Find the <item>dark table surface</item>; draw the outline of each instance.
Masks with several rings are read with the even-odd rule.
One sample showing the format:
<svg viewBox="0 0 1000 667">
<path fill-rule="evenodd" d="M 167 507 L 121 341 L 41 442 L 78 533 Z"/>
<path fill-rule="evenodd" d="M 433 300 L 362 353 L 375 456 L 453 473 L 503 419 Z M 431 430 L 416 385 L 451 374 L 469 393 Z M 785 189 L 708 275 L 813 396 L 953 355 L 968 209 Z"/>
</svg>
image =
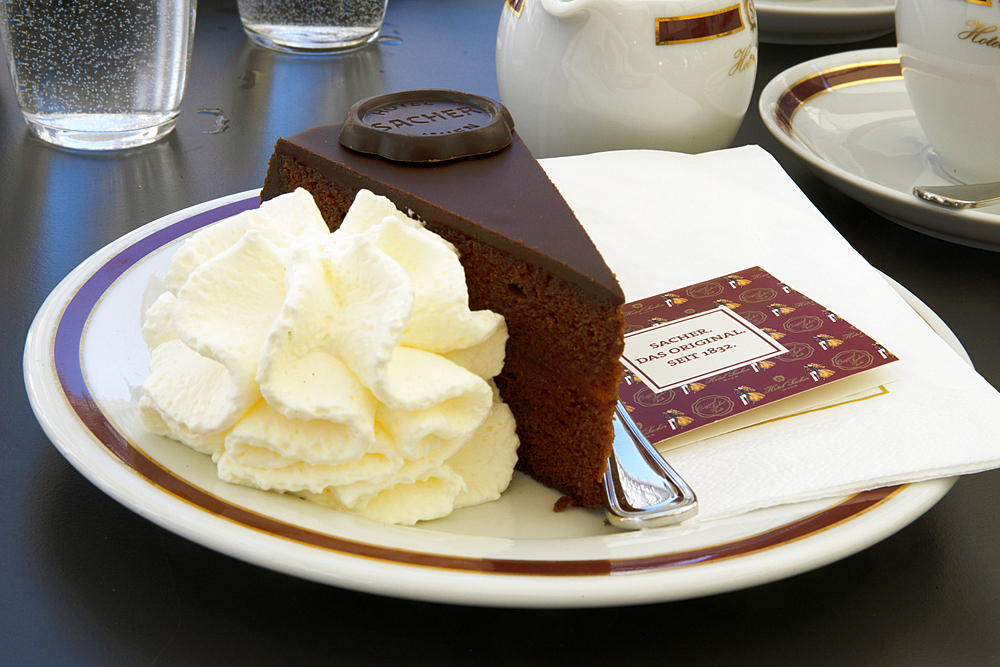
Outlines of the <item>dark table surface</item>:
<svg viewBox="0 0 1000 667">
<path fill-rule="evenodd" d="M 422 87 L 453 88 L 498 98 L 494 61 L 495 35 L 503 0 L 391 0 L 381 42 L 361 52 L 336 58 L 303 59 L 277 55 L 252 46 L 240 29 L 234 1 L 200 2 L 194 58 L 178 127 L 164 142 L 123 154 L 87 155 L 55 150 L 27 136 L 8 76 L 0 77 L 0 334 L 3 343 L 0 391 L 0 662 L 5 665 L 442 664 L 661 664 L 684 665 L 986 665 L 1000 662 L 1000 471 L 964 477 L 940 503 L 904 529 L 854 556 L 776 583 L 694 600 L 614 609 L 535 610 L 470 608 L 388 598 L 312 583 L 232 559 L 161 529 L 109 498 L 74 470 L 48 440 L 31 412 L 22 380 L 21 358 L 27 328 L 44 298 L 70 270 L 111 240 L 167 213 L 224 195 L 259 187 L 274 139 L 317 124 L 340 121 L 351 102 L 376 93 Z M 817 179 L 767 132 L 758 116 L 756 95 L 735 144 L 759 144 L 772 153 L 820 210 L 871 263 L 917 295 L 952 328 L 986 379 L 999 388 L 1000 254 L 933 239 L 887 221 Z M 895 44 L 892 35 L 869 42 L 830 46 L 760 46 L 756 91 L 788 66 L 834 52 Z"/>
</svg>

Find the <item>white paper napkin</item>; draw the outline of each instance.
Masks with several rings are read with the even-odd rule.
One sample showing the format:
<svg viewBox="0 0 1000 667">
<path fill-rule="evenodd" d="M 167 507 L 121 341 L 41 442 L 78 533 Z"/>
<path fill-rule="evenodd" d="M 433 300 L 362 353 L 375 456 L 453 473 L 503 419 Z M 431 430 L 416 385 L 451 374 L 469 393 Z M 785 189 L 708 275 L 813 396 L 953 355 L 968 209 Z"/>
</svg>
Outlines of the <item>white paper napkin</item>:
<svg viewBox="0 0 1000 667">
<path fill-rule="evenodd" d="M 670 451 L 668 460 L 698 493 L 701 519 L 720 518 L 779 504 L 840 496 L 865 489 L 979 471 L 1000 466 L 1000 395 L 946 344 L 876 271 L 843 238 L 815 208 L 770 155 L 758 147 L 744 147 L 698 155 L 687 155 L 653 151 L 627 151 L 541 161 L 543 166 L 585 226 L 620 281 L 629 302 L 758 265 L 830 309 L 877 340 L 901 359 L 891 366 L 898 378 L 885 396 L 765 424 Z"/>
</svg>

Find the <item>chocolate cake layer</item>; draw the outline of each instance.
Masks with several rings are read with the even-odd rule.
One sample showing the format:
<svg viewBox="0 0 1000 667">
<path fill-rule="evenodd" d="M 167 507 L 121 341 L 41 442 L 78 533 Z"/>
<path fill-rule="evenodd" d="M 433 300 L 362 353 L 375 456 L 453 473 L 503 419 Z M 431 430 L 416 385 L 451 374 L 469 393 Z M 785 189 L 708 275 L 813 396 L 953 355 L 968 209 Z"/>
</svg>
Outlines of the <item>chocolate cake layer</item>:
<svg viewBox="0 0 1000 667">
<path fill-rule="evenodd" d="M 622 368 L 619 360 L 623 345 L 622 292 L 614 277 L 561 195 L 514 132 L 510 146 L 484 156 L 420 164 L 404 163 L 356 152 L 340 145 L 338 125 L 313 129 L 277 142 L 261 195 L 266 200 L 301 187 L 311 192 L 330 229 L 337 229 L 360 188 L 389 198 L 397 208 L 417 218 L 456 247 L 465 272 L 471 309 L 489 309 L 505 316 L 509 334 L 503 371 L 494 380 L 515 417 L 519 441 L 517 468 L 574 499 L 575 503 L 588 507 L 602 506 L 602 477 L 613 441 L 612 417 Z"/>
<path fill-rule="evenodd" d="M 443 210 L 455 216 L 446 222 L 466 234 L 514 255 L 527 263 L 541 267 L 584 290 L 609 299 L 616 304 L 624 304 L 624 295 L 614 276 L 564 200 L 515 132 L 509 147 L 486 156 L 463 158 L 447 162 L 415 163 L 396 162 L 344 148 L 339 141 L 341 124 L 313 128 L 277 142 L 276 151 L 292 156 L 317 171 L 320 175 L 357 189 L 365 188 L 382 195 L 388 182 L 398 193 L 397 205 L 401 203 L 420 219 L 439 219 Z M 266 182 L 261 198 L 268 199 L 281 193 L 269 190 Z M 567 225 L 572 225 L 573 233 L 567 233 Z"/>
</svg>

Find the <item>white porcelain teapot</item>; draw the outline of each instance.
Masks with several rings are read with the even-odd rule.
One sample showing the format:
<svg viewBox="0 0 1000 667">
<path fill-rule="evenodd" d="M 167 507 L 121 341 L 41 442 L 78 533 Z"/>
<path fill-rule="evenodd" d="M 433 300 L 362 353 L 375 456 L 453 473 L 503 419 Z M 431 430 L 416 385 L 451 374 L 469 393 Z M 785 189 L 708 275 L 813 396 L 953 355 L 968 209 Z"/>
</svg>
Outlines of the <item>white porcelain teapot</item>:
<svg viewBox="0 0 1000 667">
<path fill-rule="evenodd" d="M 514 116 L 517 130 L 536 157 L 582 154 L 606 150 L 648 148 L 693 153 L 729 147 L 751 102 L 757 62 L 757 27 L 753 0 L 506 0 L 499 22 L 496 52 L 497 78 L 502 102 Z"/>
</svg>

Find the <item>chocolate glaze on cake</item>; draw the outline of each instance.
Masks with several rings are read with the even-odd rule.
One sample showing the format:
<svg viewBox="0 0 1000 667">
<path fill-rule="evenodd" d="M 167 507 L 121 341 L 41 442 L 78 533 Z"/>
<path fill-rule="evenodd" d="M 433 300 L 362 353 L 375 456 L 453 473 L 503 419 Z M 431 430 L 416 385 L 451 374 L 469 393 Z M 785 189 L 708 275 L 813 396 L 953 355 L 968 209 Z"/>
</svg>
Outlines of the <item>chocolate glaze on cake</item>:
<svg viewBox="0 0 1000 667">
<path fill-rule="evenodd" d="M 388 197 L 399 209 L 415 217 L 456 246 L 465 269 L 471 308 L 495 310 L 506 318 L 509 334 L 504 370 L 495 382 L 514 415 L 520 440 L 518 468 L 590 508 L 602 505 L 601 480 L 613 437 L 611 422 L 621 371 L 619 360 L 623 344 L 622 290 L 578 220 L 514 131 L 508 146 L 490 154 L 429 163 L 399 162 L 345 148 L 339 140 L 341 125 L 313 128 L 276 143 L 261 196 L 265 200 L 302 186 L 311 192 L 331 229 L 338 227 L 359 188 Z"/>
<path fill-rule="evenodd" d="M 427 221 L 439 216 L 441 208 L 452 214 L 448 223 L 464 233 L 516 255 L 528 263 L 542 267 L 588 291 L 624 304 L 624 295 L 614 276 L 586 233 L 567 234 L 563 224 L 569 222 L 582 231 L 575 216 L 516 133 L 509 147 L 490 155 L 429 164 L 396 162 L 346 149 L 339 141 L 341 125 L 314 127 L 288 139 L 279 139 L 275 150 L 299 160 L 325 178 L 334 179 L 355 189 L 369 189 L 376 193 L 390 183 L 397 195 L 391 198 L 403 210 Z M 261 197 L 268 199 L 280 193 L 269 191 L 266 181 Z"/>
</svg>

